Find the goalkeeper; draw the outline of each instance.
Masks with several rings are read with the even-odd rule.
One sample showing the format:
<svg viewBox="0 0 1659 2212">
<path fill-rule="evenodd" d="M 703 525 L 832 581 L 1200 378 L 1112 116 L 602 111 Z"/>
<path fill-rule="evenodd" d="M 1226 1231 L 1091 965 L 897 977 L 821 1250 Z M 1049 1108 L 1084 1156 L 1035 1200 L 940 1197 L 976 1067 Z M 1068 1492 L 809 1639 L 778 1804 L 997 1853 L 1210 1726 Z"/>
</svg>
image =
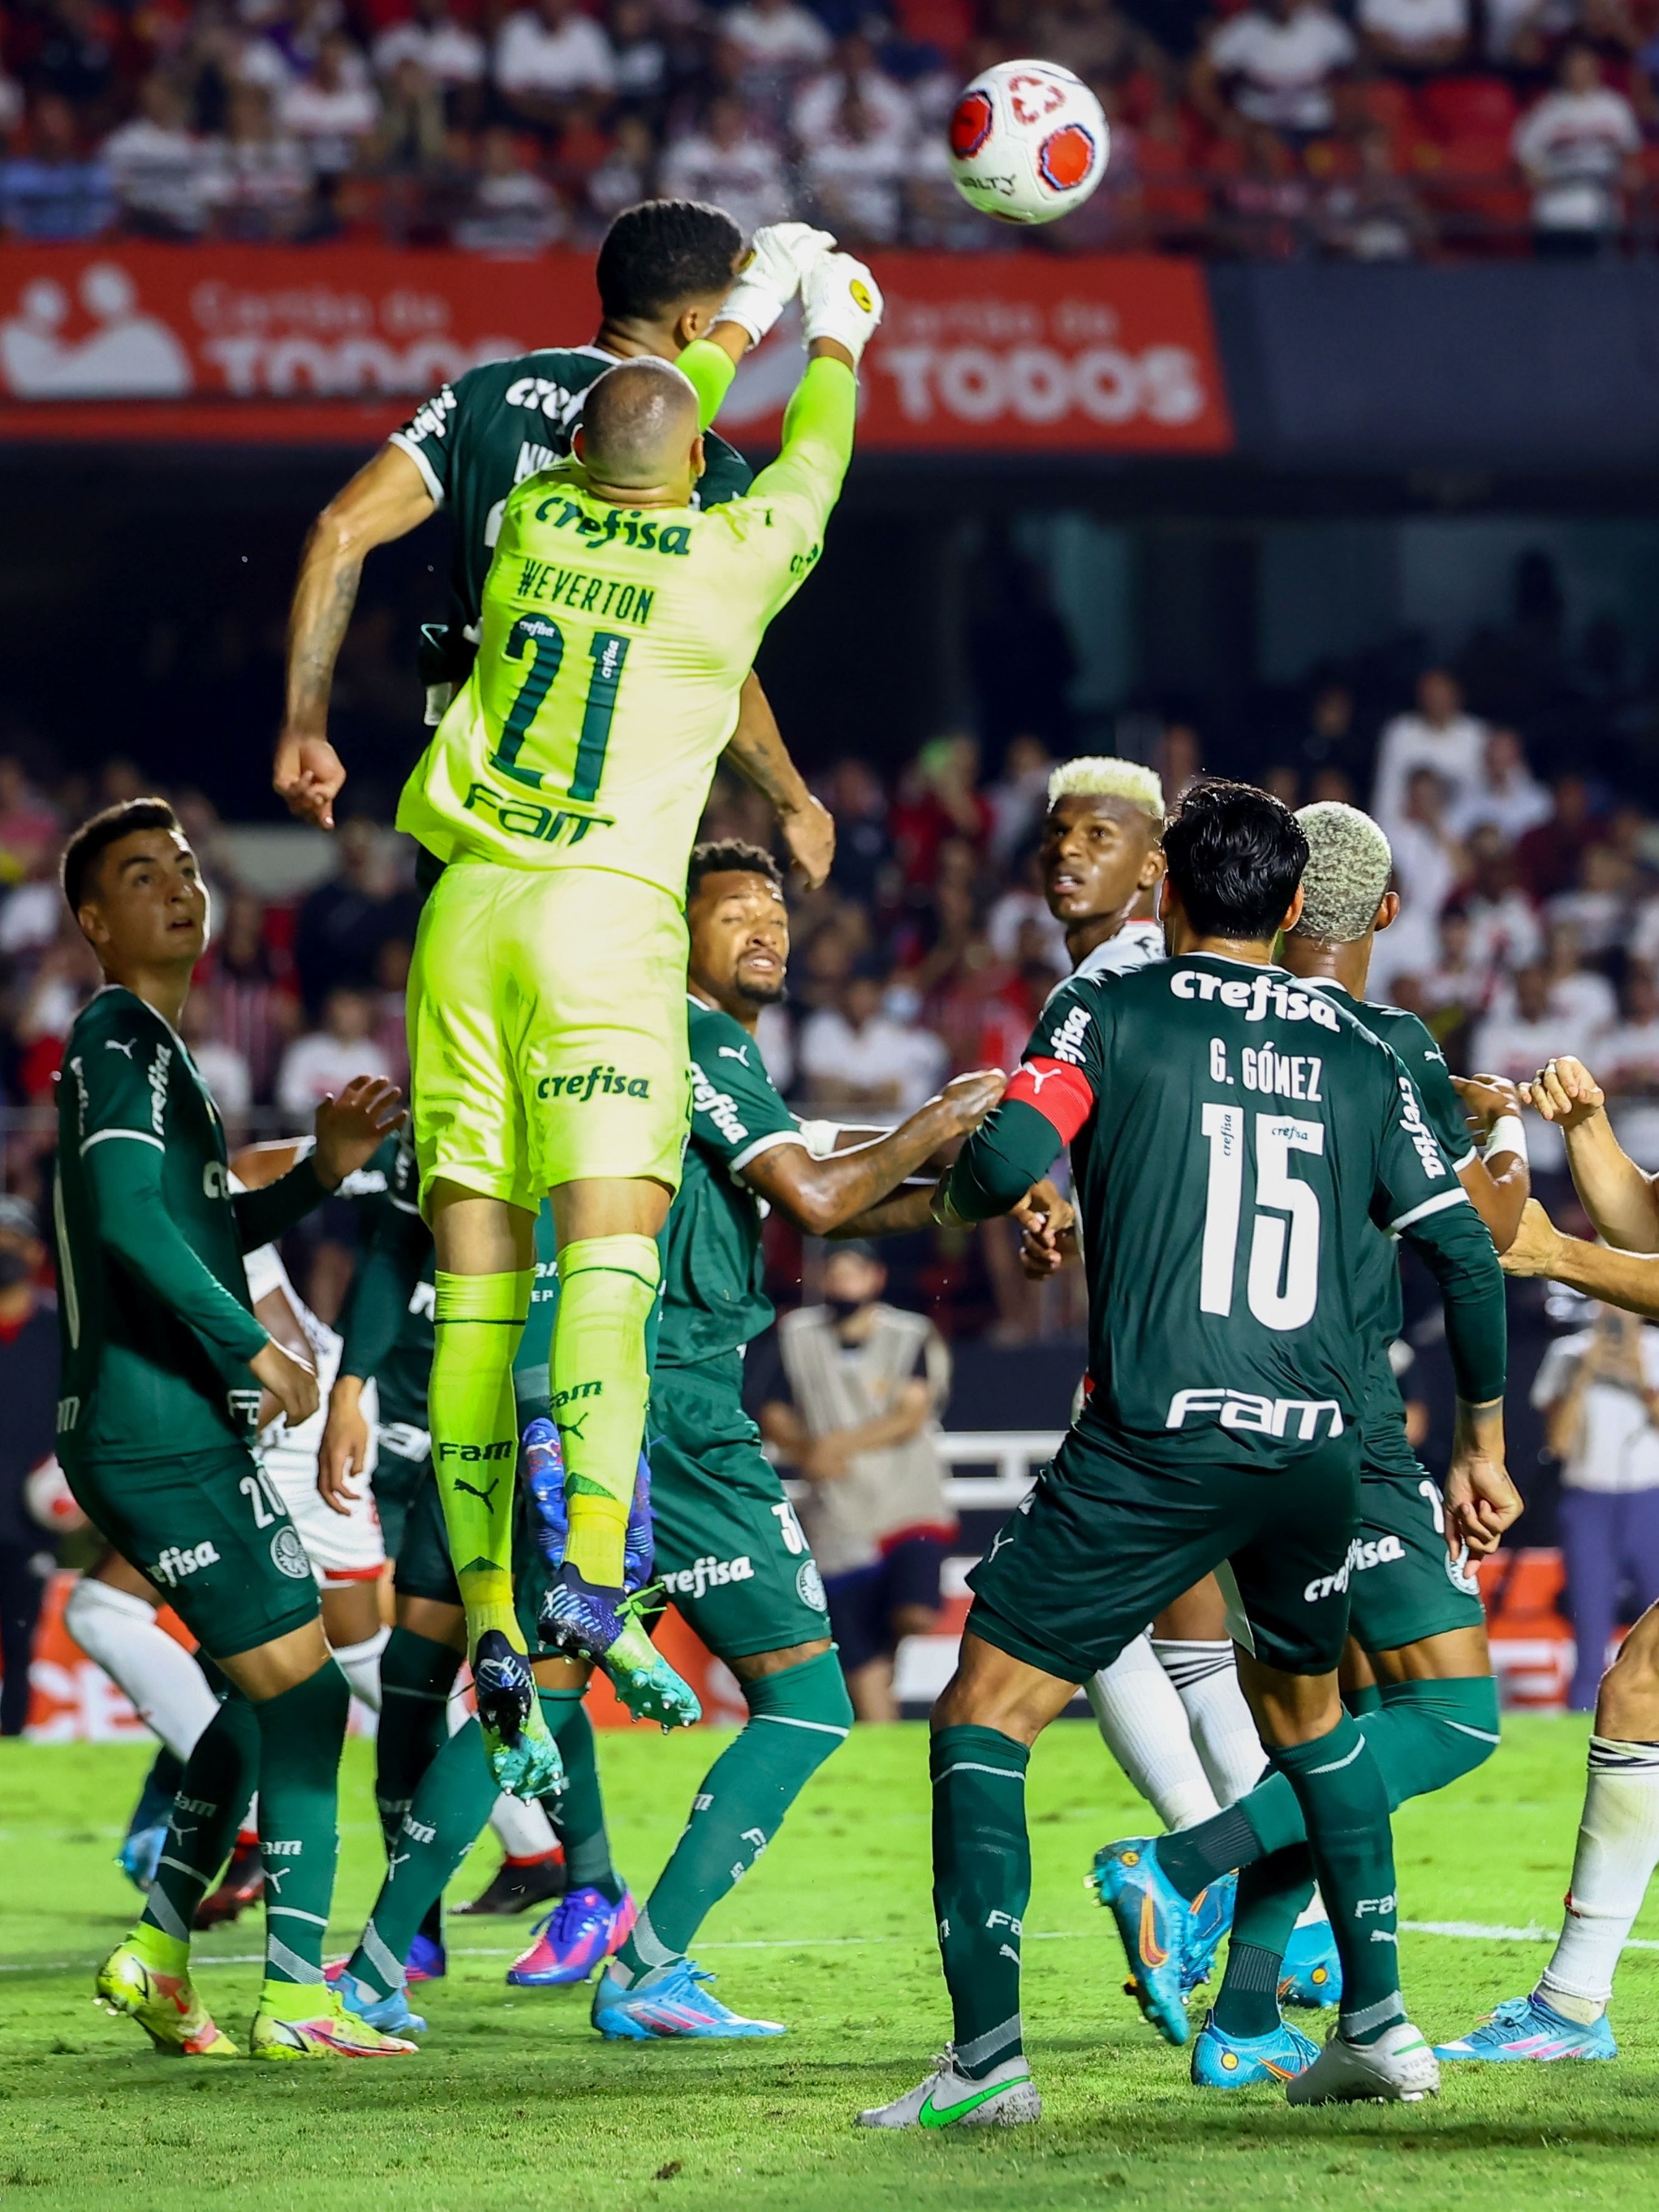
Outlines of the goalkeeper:
<svg viewBox="0 0 1659 2212">
<path fill-rule="evenodd" d="M 591 386 L 574 455 L 512 493 L 485 589 L 477 661 L 404 788 L 397 822 L 446 866 L 421 921 L 409 992 L 416 1148 L 436 1249 L 434 1352 L 429 1400 L 434 1456 L 468 1631 L 481 1722 L 498 1781 L 520 1795 L 544 1791 L 557 1771 L 514 1610 L 510 1553 L 516 1433 L 510 1364 L 530 1301 L 533 1216 L 546 1192 L 556 1222 L 562 1293 L 551 1363 L 552 1402 L 567 1468 L 568 1553 L 542 1610 L 546 1640 L 602 1663 L 632 1712 L 673 1725 L 697 1718 L 696 1701 L 623 1608 L 623 1550 L 647 1397 L 645 1328 L 660 1284 L 657 1241 L 677 1186 L 690 1115 L 684 893 L 689 855 L 715 763 L 737 721 L 739 694 L 769 622 L 811 572 L 852 453 L 858 360 L 881 312 L 874 279 L 848 256 L 823 254 L 801 283 L 809 364 L 785 416 L 782 453 L 745 495 L 705 511 L 691 503 L 702 459 L 696 386 L 731 379 L 732 357 L 715 343 L 693 343 L 677 367 L 650 358 L 621 363 Z M 741 284 L 725 313 L 742 321 Z"/>
</svg>

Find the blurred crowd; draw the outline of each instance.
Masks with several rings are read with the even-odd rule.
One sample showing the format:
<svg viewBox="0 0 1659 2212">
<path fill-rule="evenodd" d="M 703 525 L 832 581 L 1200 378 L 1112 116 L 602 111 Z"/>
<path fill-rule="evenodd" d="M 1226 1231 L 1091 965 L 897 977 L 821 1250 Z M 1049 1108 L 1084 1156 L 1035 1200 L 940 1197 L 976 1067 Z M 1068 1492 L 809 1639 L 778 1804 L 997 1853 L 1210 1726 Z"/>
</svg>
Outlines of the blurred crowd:
<svg viewBox="0 0 1659 2212">
<path fill-rule="evenodd" d="M 1071 67 L 1094 88 L 1114 131 L 1109 179 L 1085 210 L 1023 241 L 1062 250 L 1153 247 L 1264 258 L 1316 254 L 1369 261 L 1481 251 L 1583 256 L 1649 246 L 1659 201 L 1659 0 L 1227 0 L 1213 13 L 1191 0 L 3 0 L 0 25 L 0 231 L 27 241 L 79 240 L 118 229 L 153 239 L 297 241 L 353 234 L 513 254 L 594 240 L 618 210 L 652 191 L 719 200 L 747 228 L 795 213 L 823 221 L 851 245 L 979 251 L 1022 240 L 966 208 L 949 182 L 945 127 L 958 88 L 988 63 L 1034 54 Z"/>
</svg>

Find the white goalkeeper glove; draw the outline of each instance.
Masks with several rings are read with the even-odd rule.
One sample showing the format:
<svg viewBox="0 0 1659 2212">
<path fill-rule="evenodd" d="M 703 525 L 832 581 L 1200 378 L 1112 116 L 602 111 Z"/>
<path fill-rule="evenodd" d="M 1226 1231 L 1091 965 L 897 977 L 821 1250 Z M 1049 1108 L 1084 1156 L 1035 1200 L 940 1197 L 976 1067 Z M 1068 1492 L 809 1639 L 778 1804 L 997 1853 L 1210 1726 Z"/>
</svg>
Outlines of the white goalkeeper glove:
<svg viewBox="0 0 1659 2212">
<path fill-rule="evenodd" d="M 884 302 L 870 268 L 850 256 L 838 252 L 823 255 L 805 276 L 801 289 L 804 335 L 809 346 L 816 339 L 830 339 L 847 348 L 856 368 L 866 345 L 881 320 Z"/>
<path fill-rule="evenodd" d="M 754 234 L 750 258 L 714 319 L 737 323 L 747 331 L 752 343 L 757 343 L 771 331 L 785 307 L 798 295 L 805 273 L 836 246 L 833 234 L 801 222 L 789 222 L 763 227 Z"/>
</svg>

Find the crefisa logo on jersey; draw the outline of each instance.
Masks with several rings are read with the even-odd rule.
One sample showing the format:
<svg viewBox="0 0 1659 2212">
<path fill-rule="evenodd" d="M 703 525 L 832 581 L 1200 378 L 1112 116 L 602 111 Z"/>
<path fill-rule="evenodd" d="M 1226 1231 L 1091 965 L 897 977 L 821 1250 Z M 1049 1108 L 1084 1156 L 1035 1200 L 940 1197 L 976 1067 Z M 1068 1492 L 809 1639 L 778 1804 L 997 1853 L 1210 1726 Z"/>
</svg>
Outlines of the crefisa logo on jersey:
<svg viewBox="0 0 1659 2212">
<path fill-rule="evenodd" d="M 194 1547 L 170 1547 L 162 1552 L 149 1571 L 151 1580 L 170 1589 L 207 1566 L 219 1563 L 220 1555 L 211 1541 L 204 1541 Z"/>
<path fill-rule="evenodd" d="M 1177 967 L 1169 981 L 1172 995 L 1185 1001 L 1216 1002 L 1231 1011 L 1241 1012 L 1253 1024 L 1265 1020 L 1271 1011 L 1277 1018 L 1291 1022 L 1309 1020 L 1333 1033 L 1340 1028 L 1340 1018 L 1335 1009 L 1320 995 L 1299 990 L 1284 978 L 1260 972 L 1250 981 L 1235 977 L 1224 979 L 1206 969 Z"/>
</svg>

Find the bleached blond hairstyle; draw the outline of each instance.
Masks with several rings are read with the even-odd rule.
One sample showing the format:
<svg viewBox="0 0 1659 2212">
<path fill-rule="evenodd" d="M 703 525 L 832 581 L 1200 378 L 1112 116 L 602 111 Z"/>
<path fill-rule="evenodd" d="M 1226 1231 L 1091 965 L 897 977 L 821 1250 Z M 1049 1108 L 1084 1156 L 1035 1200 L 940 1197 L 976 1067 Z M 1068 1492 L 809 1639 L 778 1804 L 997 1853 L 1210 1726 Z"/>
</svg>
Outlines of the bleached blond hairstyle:
<svg viewBox="0 0 1659 2212">
<path fill-rule="evenodd" d="M 1061 798 L 1073 795 L 1119 799 L 1153 817 L 1161 826 L 1166 816 L 1161 780 L 1154 770 L 1133 762 L 1113 757 L 1081 757 L 1063 763 L 1051 772 L 1048 787 L 1048 804 L 1051 807 Z"/>
<path fill-rule="evenodd" d="M 1353 806 L 1334 801 L 1316 803 L 1299 810 L 1296 817 L 1309 842 L 1309 859 L 1303 875 L 1304 908 L 1291 935 L 1334 945 L 1358 941 L 1371 928 L 1393 873 L 1393 856 L 1388 838 L 1373 818 Z"/>
</svg>

